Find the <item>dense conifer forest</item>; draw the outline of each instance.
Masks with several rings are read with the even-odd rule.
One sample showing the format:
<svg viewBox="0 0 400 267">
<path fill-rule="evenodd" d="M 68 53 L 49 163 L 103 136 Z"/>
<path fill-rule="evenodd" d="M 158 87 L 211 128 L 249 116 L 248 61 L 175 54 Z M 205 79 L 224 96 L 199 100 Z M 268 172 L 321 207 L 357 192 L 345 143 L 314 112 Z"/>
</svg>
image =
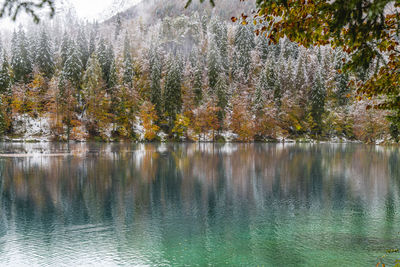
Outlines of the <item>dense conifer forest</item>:
<svg viewBox="0 0 400 267">
<path fill-rule="evenodd" d="M 21 26 L 2 33 L 0 69 L 0 135 L 6 139 L 86 140 L 107 141 L 131 140 L 136 141 L 236 141 L 323 140 L 375 142 L 389 142 L 397 139 L 397 128 L 391 125 L 386 118 L 388 112 L 367 108 L 375 99 L 359 99 L 349 85 L 351 80 L 367 78 L 375 69 L 362 69 L 354 76 L 341 71 L 346 52 L 326 46 L 320 46 L 307 49 L 285 39 L 276 44 L 271 44 L 264 35 L 255 35 L 255 26 L 250 23 L 234 23 L 229 19 L 236 6 L 224 0 L 214 9 L 195 4 L 182 13 L 182 1 L 150 1 L 101 23 L 80 21 L 70 14 L 26 27 Z M 248 3 L 239 3 L 241 11 L 251 8 Z"/>
</svg>

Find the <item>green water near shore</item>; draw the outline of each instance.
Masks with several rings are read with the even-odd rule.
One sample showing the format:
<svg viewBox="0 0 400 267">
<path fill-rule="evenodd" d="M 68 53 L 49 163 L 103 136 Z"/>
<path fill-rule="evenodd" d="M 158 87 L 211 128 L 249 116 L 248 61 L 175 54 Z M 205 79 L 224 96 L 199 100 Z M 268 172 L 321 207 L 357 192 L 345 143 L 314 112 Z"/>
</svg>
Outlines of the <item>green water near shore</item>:
<svg viewBox="0 0 400 267">
<path fill-rule="evenodd" d="M 400 247 L 400 149 L 393 147 L 381 147 L 356 144 L 167 144 L 73 144 L 18 144 L 2 143 L 0 147 L 0 154 L 29 154 L 24 157 L 0 157 L 0 266 L 75 266 L 79 265 L 114 266 L 184 266 L 374 266 L 387 249 Z M 398 254 L 385 259 L 387 264 L 393 263 Z"/>
</svg>

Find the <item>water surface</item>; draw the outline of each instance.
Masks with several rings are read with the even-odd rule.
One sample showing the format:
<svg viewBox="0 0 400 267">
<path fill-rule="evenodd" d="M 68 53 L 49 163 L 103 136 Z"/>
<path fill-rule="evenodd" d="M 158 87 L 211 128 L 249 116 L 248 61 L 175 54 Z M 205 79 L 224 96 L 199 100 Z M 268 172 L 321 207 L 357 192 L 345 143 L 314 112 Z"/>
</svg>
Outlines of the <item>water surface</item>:
<svg viewBox="0 0 400 267">
<path fill-rule="evenodd" d="M 16 156 L 0 157 L 0 266 L 113 266 L 117 265 L 166 266 L 345 266 L 374 266 L 386 249 L 400 247 L 399 193 L 400 185 L 400 149 L 364 145 L 256 144 L 162 144 L 158 145 L 90 144 L 5 144 L 0 144 L 0 154 L 16 153 Z M 388 257 L 387 264 L 393 262 L 394 257 Z"/>
</svg>

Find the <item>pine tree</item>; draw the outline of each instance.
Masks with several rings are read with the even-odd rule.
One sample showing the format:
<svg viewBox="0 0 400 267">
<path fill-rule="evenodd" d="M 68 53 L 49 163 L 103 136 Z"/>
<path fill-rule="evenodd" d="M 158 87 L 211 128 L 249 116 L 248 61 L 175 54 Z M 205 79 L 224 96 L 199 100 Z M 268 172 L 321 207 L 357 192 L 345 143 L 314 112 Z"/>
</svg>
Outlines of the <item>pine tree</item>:
<svg viewBox="0 0 400 267">
<path fill-rule="evenodd" d="M 91 54 L 89 52 L 89 47 L 87 38 L 86 38 L 84 30 L 80 29 L 79 28 L 77 39 L 77 43 L 79 51 L 81 55 L 81 60 L 83 68 L 86 69 L 87 63 L 89 58 Z"/>
<path fill-rule="evenodd" d="M 54 67 L 53 54 L 51 50 L 51 44 L 46 31 L 43 29 L 40 36 L 38 49 L 37 50 L 37 57 L 36 61 L 39 71 L 44 74 L 43 75 L 44 77 L 51 78 L 54 72 Z"/>
<path fill-rule="evenodd" d="M 208 74 L 209 86 L 211 90 L 214 90 L 218 81 L 219 74 L 222 72 L 223 68 L 222 69 L 221 59 L 220 55 L 218 51 L 218 47 L 215 38 L 210 38 L 209 41 L 209 47 L 207 57 L 208 70 Z"/>
<path fill-rule="evenodd" d="M 107 83 L 107 87 L 112 90 L 118 83 L 118 79 L 116 65 L 115 59 L 114 59 L 111 64 L 109 74 L 109 78 Z"/>
<path fill-rule="evenodd" d="M 111 65 L 110 69 L 110 73 L 109 80 L 107 84 L 107 93 L 109 94 L 111 102 L 110 111 L 112 114 L 117 115 L 118 97 L 118 86 L 117 88 L 118 83 L 118 79 L 116 65 L 115 59 Z"/>
<path fill-rule="evenodd" d="M 69 51 L 69 55 L 64 65 L 61 75 L 61 79 L 65 79 L 71 82 L 73 86 L 77 89 L 81 88 L 80 87 L 81 75 L 82 75 L 83 67 L 81 60 L 81 57 L 78 49 L 75 43 L 72 43 Z"/>
<path fill-rule="evenodd" d="M 325 86 L 322 77 L 320 70 L 315 74 L 313 85 L 310 92 L 310 113 L 312 120 L 313 124 L 311 128 L 313 134 L 318 135 L 322 134 L 322 116 L 325 110 L 326 92 Z"/>
<path fill-rule="evenodd" d="M 61 65 L 64 66 L 69 56 L 69 54 L 71 47 L 71 40 L 70 40 L 67 32 L 65 32 L 61 43 L 60 53 L 61 57 Z"/>
<path fill-rule="evenodd" d="M 256 37 L 256 48 L 260 56 L 260 59 L 264 62 L 267 60 L 269 55 L 270 47 L 268 44 L 268 40 L 264 34 L 261 34 Z"/>
<path fill-rule="evenodd" d="M 0 71 L 0 94 L 6 94 L 10 87 L 11 83 L 11 79 L 9 73 L 9 66 L 6 55 L 5 51 L 3 51 L 3 56 L 2 63 Z"/>
<path fill-rule="evenodd" d="M 240 24 L 237 28 L 235 34 L 235 38 L 234 43 L 235 47 L 234 56 L 234 60 L 232 68 L 233 70 L 233 74 L 237 81 L 247 82 L 248 80 L 251 68 L 251 52 L 255 46 L 254 38 L 254 34 L 251 29 L 249 25 Z"/>
<path fill-rule="evenodd" d="M 211 21 L 209 28 L 210 28 L 210 32 L 209 34 L 211 35 L 209 39 L 213 39 L 215 43 L 220 60 L 221 67 L 222 69 L 225 73 L 227 75 L 229 70 L 228 51 L 228 44 L 227 27 L 225 23 L 221 21 L 218 17 L 214 17 Z"/>
<path fill-rule="evenodd" d="M 281 86 L 279 80 L 278 81 L 278 76 L 274 67 L 271 62 L 267 62 L 265 67 L 266 83 L 263 85 L 267 86 L 265 88 L 267 95 L 271 95 L 272 96 L 276 106 L 279 108 L 281 104 L 282 92 Z"/>
<path fill-rule="evenodd" d="M 159 52 L 157 46 L 158 45 L 152 45 L 150 49 L 149 57 L 150 67 L 150 100 L 154 107 L 158 118 L 161 118 L 162 114 L 162 95 L 161 88 L 162 64 Z"/>
<path fill-rule="evenodd" d="M 98 59 L 100 63 L 102 70 L 103 75 L 103 79 L 106 83 L 108 87 L 111 66 L 114 60 L 114 54 L 112 44 L 106 45 L 104 39 L 101 39 L 99 43 L 97 54 L 98 54 Z"/>
<path fill-rule="evenodd" d="M 118 12 L 115 24 L 115 35 L 114 37 L 116 40 L 119 35 L 122 27 L 122 22 L 120 14 Z"/>
<path fill-rule="evenodd" d="M 349 81 L 350 81 L 349 74 L 346 72 L 342 72 L 343 64 L 342 59 L 345 55 L 341 52 L 340 52 L 336 54 L 335 67 L 336 73 L 335 77 L 336 87 L 336 92 L 337 104 L 340 106 L 344 106 L 348 104 L 349 99 L 348 94 L 349 94 L 351 89 L 348 85 Z"/>
<path fill-rule="evenodd" d="M 194 47 L 191 52 L 190 56 L 189 57 L 189 77 L 190 81 L 189 82 L 191 85 L 193 89 L 194 96 L 193 103 L 197 108 L 200 104 L 203 98 L 203 94 L 202 90 L 203 84 L 203 68 L 200 56 L 199 49 L 196 47 Z"/>
<path fill-rule="evenodd" d="M 128 85 L 131 86 L 132 86 L 134 71 L 132 58 L 131 53 L 130 41 L 129 40 L 127 32 L 125 38 L 123 54 L 124 60 L 123 64 L 124 68 L 123 77 L 123 82 Z"/>
<path fill-rule="evenodd" d="M 87 69 L 84 75 L 83 82 L 83 92 L 85 100 L 86 106 L 86 113 L 87 121 L 86 125 L 91 136 L 97 136 L 101 135 L 101 132 L 105 127 L 108 122 L 109 117 L 108 110 L 108 102 L 104 92 L 105 83 L 103 79 L 103 75 L 101 66 L 100 62 L 97 57 L 96 53 L 93 53 L 89 59 Z"/>
<path fill-rule="evenodd" d="M 96 50 L 96 31 L 97 30 L 93 29 L 90 34 L 89 41 L 89 49 L 88 54 L 89 56 L 93 54 Z"/>
<path fill-rule="evenodd" d="M 203 76 L 202 71 L 199 65 L 200 64 L 199 61 L 195 67 L 194 74 L 194 82 L 193 86 L 195 97 L 195 102 L 196 106 L 199 106 L 203 98 L 203 93 L 202 86 L 203 88 L 202 74 Z"/>
<path fill-rule="evenodd" d="M 266 96 L 268 89 L 268 79 L 267 74 L 268 70 L 266 65 L 264 67 L 261 72 L 258 80 L 253 98 L 253 105 L 256 111 L 260 111 L 264 108 L 266 97 Z"/>
<path fill-rule="evenodd" d="M 282 53 L 284 58 L 287 60 L 290 58 L 293 59 L 297 59 L 299 54 L 299 47 L 296 43 L 292 42 L 288 39 L 285 38 L 281 43 Z"/>
<path fill-rule="evenodd" d="M 217 102 L 218 111 L 217 115 L 219 122 L 220 127 L 222 128 L 223 122 L 225 115 L 225 109 L 228 103 L 227 93 L 228 85 L 224 74 L 220 74 L 217 82 L 215 91 Z"/>
<path fill-rule="evenodd" d="M 74 96 L 74 91 L 75 91 L 71 82 L 61 77 L 58 87 L 57 103 L 58 107 L 58 112 L 61 118 L 62 124 L 66 126 L 67 142 L 70 138 L 71 131 L 74 125 L 75 112 L 75 107 L 77 103 L 76 99 Z"/>
<path fill-rule="evenodd" d="M 182 84 L 182 69 L 181 62 L 179 58 L 174 58 L 170 56 L 168 60 L 167 67 L 167 71 L 165 79 L 164 98 L 164 109 L 167 116 L 168 125 L 170 130 L 172 130 L 174 126 L 174 122 L 177 114 L 179 114 L 181 110 L 182 106 L 182 94 L 181 90 Z"/>
<path fill-rule="evenodd" d="M 115 60 L 114 49 L 111 43 L 107 47 L 107 63 L 105 67 L 106 71 L 106 75 L 102 77 L 104 77 L 108 87 L 110 88 L 113 86 L 114 82 L 110 80 L 112 79 L 111 76 L 114 75 L 113 73 L 112 75 L 112 66 L 114 63 L 114 67 L 115 69 Z M 115 70 L 115 74 L 116 76 L 116 69 L 113 70 Z M 103 76 L 104 74 L 104 68 L 103 70 Z"/>
<path fill-rule="evenodd" d="M 303 51 L 299 53 L 299 56 L 297 62 L 296 73 L 294 79 L 295 90 L 298 91 L 303 92 L 305 91 L 307 86 L 307 82 L 305 72 L 305 63 L 306 65 L 305 51 L 304 53 Z"/>
<path fill-rule="evenodd" d="M 11 66 L 13 70 L 14 76 L 15 81 L 20 82 L 28 82 L 30 79 L 30 75 L 32 72 L 32 63 L 29 55 L 27 39 L 24 30 L 20 28 L 19 32 L 13 34 L 12 47 L 12 51 Z"/>
<path fill-rule="evenodd" d="M 1 137 L 6 133 L 7 129 L 7 125 L 4 112 L 3 107 L 2 99 L 0 96 L 0 137 Z"/>
<path fill-rule="evenodd" d="M 93 94 L 98 90 L 99 90 L 103 89 L 104 85 L 102 70 L 100 62 L 96 53 L 93 53 L 90 57 L 88 61 L 88 65 L 83 78 L 83 90 L 86 92 L 84 93 L 89 95 Z"/>
</svg>

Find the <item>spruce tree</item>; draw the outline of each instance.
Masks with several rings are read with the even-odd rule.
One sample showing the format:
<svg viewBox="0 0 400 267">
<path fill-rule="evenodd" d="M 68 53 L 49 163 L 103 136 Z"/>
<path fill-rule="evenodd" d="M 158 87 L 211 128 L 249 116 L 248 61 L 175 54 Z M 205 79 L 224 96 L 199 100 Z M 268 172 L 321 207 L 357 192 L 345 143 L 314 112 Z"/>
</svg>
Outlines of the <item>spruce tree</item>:
<svg viewBox="0 0 400 267">
<path fill-rule="evenodd" d="M 110 96 L 111 102 L 111 113 L 115 115 L 117 114 L 118 98 L 118 86 L 117 88 L 118 82 L 118 78 L 117 74 L 116 63 L 114 59 L 112 63 L 112 65 L 111 63 L 109 78 L 107 85 L 107 91 Z"/>
<path fill-rule="evenodd" d="M 210 28 L 210 32 L 211 38 L 215 43 L 220 59 L 221 68 L 225 73 L 227 75 L 229 70 L 228 45 L 228 41 L 227 28 L 226 24 L 217 17 L 216 17 L 211 20 L 211 22 L 209 28 Z"/>
<path fill-rule="evenodd" d="M 3 108 L 2 98 L 0 96 L 0 137 L 3 137 L 7 130 L 7 124 L 5 118 L 5 116 Z"/>
<path fill-rule="evenodd" d="M 87 38 L 86 38 L 84 30 L 80 29 L 79 28 L 77 39 L 77 43 L 79 51 L 81 55 L 81 60 L 83 68 L 86 69 L 87 63 L 89 58 L 91 54 L 89 52 L 89 47 Z"/>
<path fill-rule="evenodd" d="M 233 70 L 233 74 L 236 80 L 239 81 L 247 82 L 248 80 L 251 68 L 251 52 L 255 45 L 254 38 L 254 34 L 251 29 L 249 25 L 244 25 L 240 24 L 236 29 L 234 43 L 235 47 L 233 63 L 232 70 Z"/>
<path fill-rule="evenodd" d="M 11 79 L 9 73 L 9 65 L 7 60 L 5 51 L 3 51 L 3 57 L 0 72 L 0 94 L 6 94 L 10 87 L 11 83 Z"/>
<path fill-rule="evenodd" d="M 335 69 L 336 73 L 335 77 L 336 87 L 336 92 L 337 104 L 340 106 L 344 106 L 348 104 L 349 99 L 348 94 L 349 94 L 351 89 L 348 85 L 348 84 L 350 80 L 349 75 L 347 72 L 343 72 L 342 70 L 343 66 L 342 58 L 344 58 L 344 53 L 340 52 L 339 51 L 336 55 Z"/>
<path fill-rule="evenodd" d="M 152 45 L 150 49 L 149 55 L 150 69 L 150 99 L 151 103 L 155 106 L 155 110 L 159 119 L 162 115 L 162 95 L 161 88 L 162 64 L 159 52 L 157 46 L 158 45 Z"/>
<path fill-rule="evenodd" d="M 37 50 L 37 58 L 36 62 L 39 70 L 45 77 L 49 78 L 53 75 L 54 69 L 53 52 L 52 54 L 51 48 L 51 44 L 46 31 L 43 29 L 40 36 L 38 49 Z"/>
<path fill-rule="evenodd" d="M 220 55 L 218 51 L 218 47 L 215 38 L 210 38 L 209 41 L 209 47 L 207 57 L 208 70 L 208 74 L 209 86 L 211 90 L 214 90 L 218 81 L 219 74 L 221 73 L 223 69 L 222 67 Z"/>
<path fill-rule="evenodd" d="M 83 77 L 83 90 L 86 92 L 84 93 L 90 95 L 95 94 L 96 90 L 101 90 L 104 85 L 102 70 L 100 62 L 96 53 L 93 53 L 90 57 L 88 61 L 88 65 Z"/>
<path fill-rule="evenodd" d="M 182 94 L 181 90 L 182 84 L 182 69 L 181 62 L 179 58 L 174 58 L 170 56 L 168 60 L 167 67 L 167 71 L 165 79 L 164 98 L 164 111 L 166 111 L 169 130 L 173 129 L 175 118 L 176 120 L 176 115 L 180 113 L 182 106 Z"/>
<path fill-rule="evenodd" d="M 276 73 L 274 66 L 271 62 L 267 62 L 265 67 L 266 77 L 266 86 L 267 95 L 272 95 L 276 106 L 279 108 L 281 105 L 282 91 L 280 83 L 278 79 L 278 75 Z"/>
<path fill-rule="evenodd" d="M 268 44 L 268 40 L 264 34 L 261 34 L 256 37 L 256 48 L 260 57 L 260 59 L 264 62 L 268 59 L 270 48 L 270 47 Z"/>
<path fill-rule="evenodd" d="M 307 86 L 307 82 L 305 72 L 305 68 L 306 60 L 305 56 L 307 55 L 303 51 L 299 53 L 299 56 L 297 62 L 296 73 L 294 77 L 294 83 L 296 92 L 297 91 L 301 91 L 301 92 L 305 91 L 305 90 Z"/>
<path fill-rule="evenodd" d="M 32 64 L 32 67 L 37 63 L 38 55 L 37 53 L 39 49 L 39 45 L 41 32 L 37 32 L 36 30 L 34 31 L 29 31 L 26 38 L 27 42 L 26 40 L 28 55 L 28 56 Z M 39 38 L 36 37 L 39 36 Z"/>
<path fill-rule="evenodd" d="M 118 83 L 118 79 L 116 65 L 115 59 L 114 59 L 111 64 L 110 68 L 108 82 L 107 81 L 107 86 L 111 91 Z"/>
<path fill-rule="evenodd" d="M 61 63 L 63 67 L 69 56 L 69 54 L 71 47 L 71 40 L 70 40 L 67 32 L 65 32 L 61 43 L 60 53 L 61 57 Z"/>
<path fill-rule="evenodd" d="M 100 62 L 97 57 L 96 53 L 93 53 L 89 59 L 87 69 L 85 72 L 83 79 L 83 92 L 85 100 L 86 108 L 86 112 L 87 120 L 86 125 L 91 136 L 98 136 L 101 131 L 101 125 L 103 125 L 104 120 L 106 116 L 104 115 L 109 111 L 101 109 L 103 108 L 104 87 L 105 85 L 103 78 L 103 74 Z"/>
<path fill-rule="evenodd" d="M 320 70 L 318 70 L 314 78 L 313 85 L 310 92 L 310 113 L 312 120 L 313 124 L 311 128 L 313 134 L 318 135 L 322 134 L 322 117 L 325 110 L 326 92 L 325 86 L 322 77 Z"/>
<path fill-rule="evenodd" d="M 12 52 L 11 65 L 14 75 L 15 81 L 20 82 L 27 82 L 30 80 L 30 76 L 32 72 L 32 64 L 29 53 L 28 49 L 28 45 L 24 30 L 21 28 L 18 33 L 14 33 L 12 43 Z"/>
<path fill-rule="evenodd" d="M 115 64 L 115 60 L 114 49 L 111 43 L 107 47 L 106 55 L 107 55 L 107 62 L 105 67 L 103 70 L 103 76 L 104 74 L 104 69 L 106 69 L 106 75 L 102 77 L 104 77 L 108 87 L 111 88 L 113 85 L 113 81 L 110 81 L 112 73 L 112 65 Z"/>
<path fill-rule="evenodd" d="M 197 47 L 196 47 L 192 49 L 189 59 L 190 65 L 190 81 L 192 85 L 193 89 L 194 97 L 194 102 L 195 106 L 199 106 L 201 101 L 202 101 L 203 95 L 202 89 L 203 85 L 202 76 L 203 75 L 202 68 L 202 64 L 199 51 Z"/>
<path fill-rule="evenodd" d="M 267 71 L 268 73 L 267 65 L 265 65 L 261 72 L 258 80 L 253 98 L 253 107 L 254 105 L 255 110 L 260 111 L 264 108 L 265 101 L 266 99 L 266 95 L 269 87 L 268 86 L 268 82 Z"/>
<path fill-rule="evenodd" d="M 97 54 L 98 54 L 98 59 L 100 63 L 102 70 L 103 75 L 103 79 L 107 84 L 108 87 L 111 66 L 114 60 L 114 55 L 113 48 L 111 44 L 107 45 L 106 44 L 104 39 L 101 39 L 99 43 Z"/>
<path fill-rule="evenodd" d="M 129 40 L 127 32 L 126 35 L 124 45 L 123 55 L 124 59 L 123 64 L 124 71 L 123 72 L 123 82 L 128 85 L 131 86 L 132 86 L 134 71 L 133 67 L 133 63 L 131 53 L 130 41 Z"/>
<path fill-rule="evenodd" d="M 219 121 L 220 129 L 222 128 L 223 122 L 225 115 L 225 110 L 228 103 L 227 93 L 228 85 L 224 74 L 219 74 L 218 78 L 215 91 L 217 102 L 217 106 L 219 109 L 217 115 Z"/>
<path fill-rule="evenodd" d="M 65 79 L 71 82 L 73 86 L 77 89 L 79 89 L 83 67 L 80 54 L 75 43 L 72 43 L 69 52 L 69 56 L 66 61 L 63 68 L 61 76 L 62 76 L 62 79 Z"/>
<path fill-rule="evenodd" d="M 194 82 L 193 86 L 195 97 L 195 102 L 196 106 L 199 106 L 203 98 L 203 93 L 202 89 L 203 85 L 202 76 L 202 71 L 198 63 L 194 71 Z"/>
<path fill-rule="evenodd" d="M 93 29 L 90 34 L 89 41 L 89 50 L 88 52 L 89 56 L 93 54 L 96 50 L 96 36 L 97 34 L 95 29 Z"/>
<path fill-rule="evenodd" d="M 118 12 L 115 24 L 115 34 L 114 38 L 117 39 L 119 35 L 122 28 L 122 22 L 120 14 Z"/>
</svg>

